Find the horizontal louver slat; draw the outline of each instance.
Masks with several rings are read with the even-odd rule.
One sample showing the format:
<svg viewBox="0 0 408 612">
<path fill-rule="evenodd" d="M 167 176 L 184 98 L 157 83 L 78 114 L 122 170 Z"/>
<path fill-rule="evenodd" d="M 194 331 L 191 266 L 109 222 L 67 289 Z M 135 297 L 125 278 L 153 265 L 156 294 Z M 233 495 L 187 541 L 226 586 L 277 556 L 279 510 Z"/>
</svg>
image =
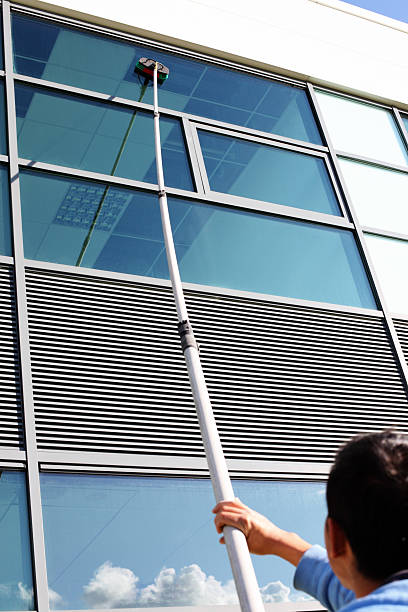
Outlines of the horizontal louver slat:
<svg viewBox="0 0 408 612">
<path fill-rule="evenodd" d="M 294 461 L 331 461 L 338 445 L 357 432 L 377 430 L 392 426 L 408 429 L 407 399 L 381 317 L 188 291 L 186 295 L 192 322 L 201 346 L 201 356 L 226 456 L 231 458 Z M 202 456 L 203 450 L 184 363 L 176 331 L 176 313 L 170 288 L 31 269 L 26 272 L 38 446 L 45 449 Z"/>
<path fill-rule="evenodd" d="M 19 376 L 19 367 L 15 297 L 14 272 L 12 268 L 4 265 L 0 265 L 0 396 L 0 447 L 24 449 L 24 440 L 22 406 Z"/>
</svg>

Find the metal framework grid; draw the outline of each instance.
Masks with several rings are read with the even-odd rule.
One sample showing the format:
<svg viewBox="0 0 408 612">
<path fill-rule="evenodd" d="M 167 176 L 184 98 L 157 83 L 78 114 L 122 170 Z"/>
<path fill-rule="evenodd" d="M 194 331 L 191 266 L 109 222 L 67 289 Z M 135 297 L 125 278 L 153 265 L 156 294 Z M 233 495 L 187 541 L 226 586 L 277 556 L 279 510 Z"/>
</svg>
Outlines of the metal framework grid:
<svg viewBox="0 0 408 612">
<path fill-rule="evenodd" d="M 327 146 L 321 146 L 167 109 L 161 114 L 180 119 L 196 191 L 192 192 L 168 188 L 169 195 L 188 197 L 192 200 L 235 207 L 352 230 L 378 305 L 379 310 L 369 310 L 273 296 L 260 296 L 265 301 L 352 313 L 359 313 L 383 319 L 405 388 L 408 392 L 408 369 L 396 331 L 392 315 L 388 310 L 365 244 L 364 231 L 407 240 L 407 235 L 360 226 L 337 161 L 337 156 L 382 165 L 377 161 L 334 150 L 317 101 L 313 85 L 286 78 L 164 45 L 158 44 L 158 48 L 248 73 L 289 83 L 306 89 L 316 120 Z M 11 9 L 34 16 L 53 20 L 123 40 L 151 46 L 152 42 L 124 34 L 27 8 L 2 0 L 5 70 L 0 72 L 5 84 L 7 106 L 8 156 L 0 155 L 0 160 L 9 167 L 14 258 L 1 256 L 0 263 L 14 266 L 19 355 L 24 418 L 25 450 L 0 449 L 0 467 L 11 469 L 26 469 L 35 599 L 37 612 L 48 612 L 49 606 L 39 476 L 40 470 L 121 474 L 126 473 L 207 476 L 205 459 L 190 457 L 162 457 L 143 455 L 49 451 L 38 451 L 36 438 L 25 277 L 26 268 L 69 272 L 81 275 L 169 287 L 169 281 L 47 263 L 24 259 L 19 180 L 19 168 L 28 167 L 70 177 L 80 178 L 157 193 L 157 185 L 122 178 L 18 158 L 14 82 L 20 82 L 96 100 L 152 112 L 152 105 L 137 102 L 30 77 L 14 74 L 11 33 Z M 211 191 L 198 141 L 197 128 L 301 152 L 323 158 L 339 202 L 343 216 L 339 217 L 218 193 Z M 324 479 L 330 469 L 327 463 L 228 460 L 232 474 L 247 478 Z M 185 283 L 186 290 L 258 299 L 260 294 L 195 285 Z M 398 109 L 376 104 L 392 111 L 402 137 L 408 147 L 408 135 Z M 279 604 L 272 607 L 280 610 L 319 609 L 315 603 L 303 603 L 300 609 L 299 604 Z M 408 173 L 408 168 L 389 165 L 385 167 Z"/>
</svg>

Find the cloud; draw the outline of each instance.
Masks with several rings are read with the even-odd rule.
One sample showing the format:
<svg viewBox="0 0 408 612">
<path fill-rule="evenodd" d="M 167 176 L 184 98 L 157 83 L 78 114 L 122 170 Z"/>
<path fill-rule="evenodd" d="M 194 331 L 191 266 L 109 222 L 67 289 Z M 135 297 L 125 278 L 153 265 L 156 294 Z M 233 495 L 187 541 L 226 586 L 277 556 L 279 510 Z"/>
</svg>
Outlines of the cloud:
<svg viewBox="0 0 408 612">
<path fill-rule="evenodd" d="M 162 569 L 152 584 L 144 588 L 140 592 L 137 603 L 138 606 L 154 606 L 213 605 L 238 603 L 236 592 L 232 580 L 223 585 L 212 576 L 207 576 L 197 564 L 181 568 L 179 575 L 173 568 Z"/>
<path fill-rule="evenodd" d="M 137 597 L 137 585 L 138 579 L 132 571 L 128 569 L 119 567 L 114 567 L 111 562 L 107 561 L 95 570 L 94 576 L 84 588 L 84 599 L 91 608 L 111 608 L 134 607 Z"/>
<path fill-rule="evenodd" d="M 63 603 L 63 599 L 61 595 L 52 589 L 50 587 L 48 590 L 50 608 L 53 610 Z"/>
<path fill-rule="evenodd" d="M 278 580 L 278 581 L 271 582 L 264 586 L 260 588 L 261 595 L 264 603 L 269 603 L 286 602 L 291 601 L 290 596 L 291 589 Z"/>
<path fill-rule="evenodd" d="M 130 569 L 113 566 L 111 562 L 107 561 L 95 570 L 94 576 L 84 588 L 84 598 L 89 608 L 98 609 L 133 607 L 220 605 L 230 605 L 237 604 L 238 600 L 234 584 L 232 580 L 223 584 L 213 576 L 207 574 L 196 564 L 183 567 L 178 574 L 174 568 L 163 568 L 156 577 L 151 585 L 138 589 L 139 578 Z M 291 600 L 290 596 L 291 589 L 280 581 L 269 583 L 260 589 L 263 600 L 267 603 L 286 602 Z"/>
<path fill-rule="evenodd" d="M 33 592 L 33 588 L 29 588 L 25 586 L 22 582 L 18 582 L 18 595 L 21 600 L 27 604 L 27 607 L 32 608 L 33 606 L 34 595 Z"/>
<path fill-rule="evenodd" d="M 33 607 L 34 599 L 33 587 L 28 587 L 21 582 L 19 582 L 17 586 L 17 595 L 26 605 L 28 610 Z M 48 589 L 50 609 L 56 609 L 59 604 L 62 604 L 63 600 L 60 594 L 52 589 Z"/>
</svg>

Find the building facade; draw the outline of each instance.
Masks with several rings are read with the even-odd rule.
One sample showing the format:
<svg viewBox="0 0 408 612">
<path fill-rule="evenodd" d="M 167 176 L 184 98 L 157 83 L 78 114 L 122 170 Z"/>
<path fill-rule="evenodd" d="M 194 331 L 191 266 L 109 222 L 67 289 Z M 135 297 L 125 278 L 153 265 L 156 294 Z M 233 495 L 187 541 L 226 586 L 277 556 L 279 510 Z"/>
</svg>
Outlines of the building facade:
<svg viewBox="0 0 408 612">
<path fill-rule="evenodd" d="M 149 10 L 129 9 L 129 25 L 114 23 L 115 5 L 94 16 L 85 2 L 66 7 L 31 1 L 16 4 L 3 0 L 0 133 L 1 213 L 0 256 L 1 307 L 0 517 L 0 609 L 5 610 L 180 608 L 237 605 L 227 559 L 211 523 L 212 494 L 201 439 L 176 328 L 177 319 L 169 279 L 158 208 L 153 133 L 152 90 L 134 70 L 139 57 L 153 57 L 170 68 L 170 77 L 159 90 L 165 180 L 178 260 L 222 443 L 237 495 L 287 529 L 298 529 L 306 539 L 321 543 L 325 513 L 324 483 L 337 447 L 355 433 L 395 427 L 407 432 L 408 350 L 408 100 L 402 79 L 404 57 L 394 54 L 407 45 L 408 27 L 334 0 L 278 2 L 272 25 L 277 31 L 270 58 L 258 41 L 271 15 L 235 13 L 206 3 L 180 2 L 178 20 Z M 267 609 L 309 610 L 321 607 L 291 587 L 291 569 L 276 559 L 253 560 Z M 314 33 L 331 22 L 334 49 L 331 62 Z M 291 56 L 292 39 L 304 18 L 310 18 L 309 47 L 300 39 L 296 57 Z M 364 63 L 368 38 L 382 44 L 383 64 Z M 355 56 L 339 61 L 345 24 Z M 191 21 L 204 16 L 202 3 L 214 25 L 192 31 Z"/>
</svg>

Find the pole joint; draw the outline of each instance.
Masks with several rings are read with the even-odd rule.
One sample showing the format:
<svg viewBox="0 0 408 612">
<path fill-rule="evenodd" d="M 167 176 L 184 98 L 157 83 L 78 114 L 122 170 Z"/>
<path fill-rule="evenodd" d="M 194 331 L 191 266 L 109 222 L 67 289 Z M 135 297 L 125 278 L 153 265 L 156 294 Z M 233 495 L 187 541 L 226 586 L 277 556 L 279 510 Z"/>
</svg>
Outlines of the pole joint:
<svg viewBox="0 0 408 612">
<path fill-rule="evenodd" d="M 195 347 L 199 352 L 199 346 L 195 339 L 193 331 L 191 326 L 188 320 L 180 321 L 177 326 L 179 333 L 183 354 L 188 347 Z"/>
<path fill-rule="evenodd" d="M 154 110 L 154 117 L 159 117 L 160 115 L 159 111 L 158 110 Z"/>
<path fill-rule="evenodd" d="M 161 198 L 165 196 L 166 194 L 166 193 L 165 189 L 162 189 L 158 191 L 158 195 L 160 199 Z"/>
</svg>

